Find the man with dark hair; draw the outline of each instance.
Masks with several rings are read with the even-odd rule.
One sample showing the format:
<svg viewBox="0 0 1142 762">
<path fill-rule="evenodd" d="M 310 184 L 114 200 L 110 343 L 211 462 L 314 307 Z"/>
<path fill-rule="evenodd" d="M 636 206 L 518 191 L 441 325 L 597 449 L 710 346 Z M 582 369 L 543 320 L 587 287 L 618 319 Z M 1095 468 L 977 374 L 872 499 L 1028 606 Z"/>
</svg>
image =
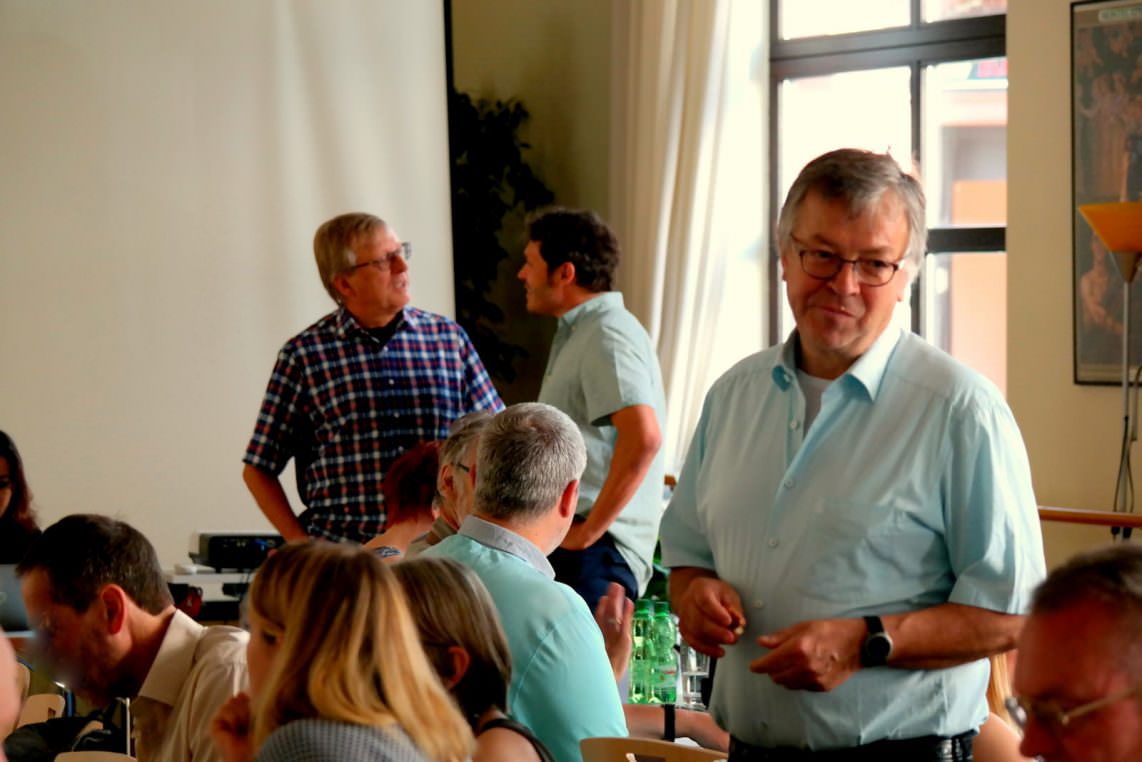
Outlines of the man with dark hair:
<svg viewBox="0 0 1142 762">
<path fill-rule="evenodd" d="M 1035 593 L 1030 613 L 1019 639 L 1011 714 L 1024 731 L 1020 753 L 1052 762 L 1131 762 L 1142 759 L 1142 546 L 1123 542 L 1078 555 L 1053 571 Z"/>
<path fill-rule="evenodd" d="M 116 698 L 130 698 L 138 758 L 142 762 L 173 762 L 222 760 L 208 734 L 214 711 L 246 686 L 245 631 L 225 626 L 203 627 L 175 608 L 153 547 L 139 532 L 124 522 L 98 515 L 71 515 L 50 526 L 29 550 L 17 569 L 29 618 L 59 679 L 69 688 L 98 707 Z"/>
<path fill-rule="evenodd" d="M 586 737 L 626 735 L 625 720 L 601 633 L 586 605 L 568 586 L 554 581 L 554 571 L 546 557 L 559 544 L 572 524 L 578 481 L 587 461 L 583 439 L 575 423 L 558 409 L 541 403 L 524 403 L 508 407 L 482 429 L 477 454 L 474 513 L 465 518 L 458 533 L 425 550 L 422 556 L 451 558 L 469 566 L 484 583 L 497 607 L 508 641 L 513 665 L 507 710 L 511 716 L 527 725 L 561 762 L 582 762 L 578 743 Z"/>
<path fill-rule="evenodd" d="M 712 716 L 732 734 L 730 761 L 841 759 L 970 760 L 972 737 L 987 717 L 988 656 L 1012 649 L 1034 586 L 1044 575 L 1042 540 L 1026 451 L 1011 411 L 995 385 L 892 320 L 923 260 L 927 238 L 921 185 L 887 154 L 841 148 L 811 160 L 792 184 L 778 218 L 776 241 L 795 329 L 785 343 L 745 358 L 715 382 L 709 391 L 662 528 L 663 562 L 670 567 L 670 595 L 684 638 L 697 649 L 720 658 L 711 701 Z"/>
<path fill-rule="evenodd" d="M 660 449 L 665 419 L 665 399 L 658 361 L 646 330 L 624 306 L 622 294 L 613 290 L 620 245 L 609 227 L 593 212 L 556 208 L 543 211 L 529 221 L 525 261 L 518 274 L 525 287 L 528 311 L 559 318 L 538 400 L 561 409 L 576 422 L 587 444 L 588 462 L 580 484 L 576 520 L 559 550 L 550 556 L 558 578 L 575 589 L 593 608 L 612 581 L 621 584 L 630 598 L 637 598 L 649 582 L 662 507 L 664 456 Z"/>
<path fill-rule="evenodd" d="M 448 318 L 410 306 L 409 260 L 413 248 L 382 220 L 370 214 L 352 213 L 336 217 L 319 226 L 314 239 L 314 253 L 322 283 L 338 308 L 288 341 L 279 352 L 244 460 L 243 479 L 262 512 L 286 541 L 308 536 L 364 542 L 384 531 L 387 522 L 381 485 L 389 466 L 415 443 L 445 438 L 450 421 L 477 409 L 501 410 L 503 405 L 464 329 Z M 304 514 L 295 515 L 278 477 L 292 457 Z"/>
</svg>

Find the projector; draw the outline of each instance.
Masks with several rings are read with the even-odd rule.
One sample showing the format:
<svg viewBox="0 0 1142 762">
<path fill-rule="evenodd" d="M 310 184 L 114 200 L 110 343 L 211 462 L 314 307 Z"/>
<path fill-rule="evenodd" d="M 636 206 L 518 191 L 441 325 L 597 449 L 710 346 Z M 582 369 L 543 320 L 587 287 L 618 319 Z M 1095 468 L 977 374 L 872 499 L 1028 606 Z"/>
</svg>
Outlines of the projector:
<svg viewBox="0 0 1142 762">
<path fill-rule="evenodd" d="M 262 563 L 270 551 L 284 544 L 281 535 L 258 532 L 198 532 L 197 537 L 197 551 L 189 554 L 194 562 L 208 566 L 220 572 L 226 570 L 248 571 L 256 568 Z"/>
</svg>

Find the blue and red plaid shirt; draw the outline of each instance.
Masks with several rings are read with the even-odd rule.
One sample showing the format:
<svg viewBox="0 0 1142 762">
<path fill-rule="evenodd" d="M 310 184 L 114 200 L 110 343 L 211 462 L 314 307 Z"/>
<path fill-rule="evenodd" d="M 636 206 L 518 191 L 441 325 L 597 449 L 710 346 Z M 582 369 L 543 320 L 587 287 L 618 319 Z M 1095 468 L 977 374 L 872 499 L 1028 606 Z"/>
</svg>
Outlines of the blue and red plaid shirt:
<svg viewBox="0 0 1142 762">
<path fill-rule="evenodd" d="M 451 421 L 477 409 L 499 410 L 504 407 L 464 329 L 447 317 L 406 306 L 396 330 L 386 343 L 371 335 L 344 308 L 331 313 L 287 342 L 280 352 L 243 462 L 278 476 L 290 458 L 296 458 L 299 491 L 307 509 L 299 518 L 308 535 L 337 540 L 367 541 L 383 530 L 386 517 L 380 483 L 389 467 L 406 449 L 419 442 L 446 438 Z"/>
</svg>

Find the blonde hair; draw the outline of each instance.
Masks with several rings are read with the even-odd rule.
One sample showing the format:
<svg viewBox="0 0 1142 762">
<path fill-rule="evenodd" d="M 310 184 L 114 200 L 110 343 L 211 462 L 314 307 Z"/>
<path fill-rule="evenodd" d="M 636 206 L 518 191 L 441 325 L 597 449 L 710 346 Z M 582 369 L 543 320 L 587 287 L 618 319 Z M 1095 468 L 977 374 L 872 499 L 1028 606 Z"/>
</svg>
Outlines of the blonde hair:
<svg viewBox="0 0 1142 762">
<path fill-rule="evenodd" d="M 258 572 L 250 588 L 250 607 L 269 632 L 279 635 L 278 653 L 253 708 L 253 740 L 257 749 L 275 729 L 294 720 L 314 717 L 375 727 L 398 725 L 425 755 L 436 762 L 455 762 L 469 757 L 475 744 L 469 728 L 434 672 L 421 647 L 402 589 L 385 564 L 374 554 L 355 545 L 317 542 L 287 545 L 270 557 Z"/>
<path fill-rule="evenodd" d="M 1006 699 L 1012 695 L 1010 685 L 1011 685 L 1006 652 L 993 655 L 989 658 L 990 668 L 990 675 L 986 691 L 986 695 L 989 711 L 1011 725 L 1012 721 L 1005 705 Z"/>
<path fill-rule="evenodd" d="M 425 650 L 442 678 L 451 677 L 452 663 L 447 649 L 457 645 L 468 653 L 470 666 L 452 690 L 473 727 L 482 713 L 492 706 L 503 711 L 507 709 L 507 693 L 511 678 L 511 655 L 495 604 L 483 583 L 471 569 L 452 559 L 435 557 L 420 557 L 397 563 L 391 567 L 404 589 Z"/>
<path fill-rule="evenodd" d="M 313 245 L 316 262 L 323 285 L 330 296 L 338 304 L 342 304 L 342 297 L 334 285 L 334 279 L 354 266 L 356 259 L 353 248 L 361 239 L 377 230 L 387 229 L 386 223 L 382 219 L 370 214 L 357 212 L 340 215 L 322 224 L 315 233 Z"/>
</svg>

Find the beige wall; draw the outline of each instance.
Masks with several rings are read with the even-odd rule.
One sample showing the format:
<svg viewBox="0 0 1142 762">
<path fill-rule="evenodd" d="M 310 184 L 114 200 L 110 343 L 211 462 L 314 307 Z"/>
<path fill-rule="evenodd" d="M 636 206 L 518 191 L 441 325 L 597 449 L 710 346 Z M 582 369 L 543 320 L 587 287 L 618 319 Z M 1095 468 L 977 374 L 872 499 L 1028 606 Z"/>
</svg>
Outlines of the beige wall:
<svg viewBox="0 0 1142 762">
<path fill-rule="evenodd" d="M 1010 0 L 1007 28 L 1010 85 L 1008 143 L 1009 214 L 1008 229 L 1008 397 L 1027 442 L 1038 501 L 1044 505 L 1109 510 L 1112 505 L 1121 429 L 1121 400 L 1118 388 L 1083 386 L 1073 384 L 1070 122 L 1070 0 Z M 1078 550 L 1110 540 L 1109 530 L 1050 523 L 1044 530 L 1049 565 L 1054 565 Z M 1142 471 L 1135 467 L 1134 479 L 1142 486 Z"/>
</svg>

